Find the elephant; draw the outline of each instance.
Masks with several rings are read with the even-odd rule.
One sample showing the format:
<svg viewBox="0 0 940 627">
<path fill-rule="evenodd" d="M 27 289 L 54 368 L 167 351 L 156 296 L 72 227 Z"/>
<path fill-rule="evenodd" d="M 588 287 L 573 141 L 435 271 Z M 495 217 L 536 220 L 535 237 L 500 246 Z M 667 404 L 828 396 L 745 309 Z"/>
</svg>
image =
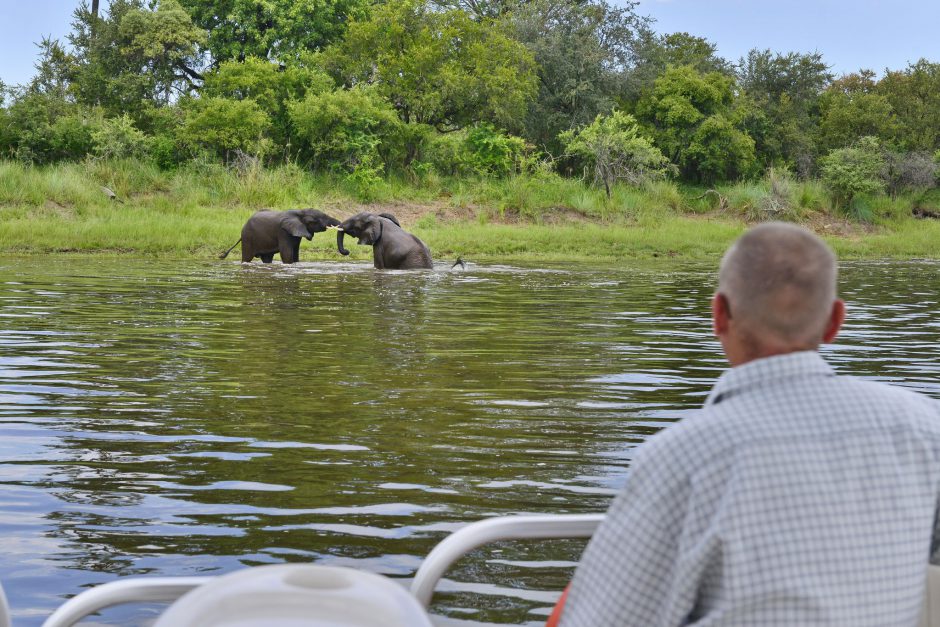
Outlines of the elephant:
<svg viewBox="0 0 940 627">
<path fill-rule="evenodd" d="M 242 262 L 250 262 L 256 257 L 260 257 L 263 263 L 271 263 L 275 254 L 279 253 L 283 264 L 292 264 L 299 260 L 299 247 L 302 236 L 311 241 L 314 234 L 339 225 L 340 221 L 320 211 L 312 209 L 299 209 L 301 210 L 275 211 L 265 210 L 257 212 L 248 219 L 241 231 L 241 239 L 219 257 L 223 260 L 240 241 L 242 245 Z"/>
<path fill-rule="evenodd" d="M 345 233 L 358 238 L 358 244 L 372 245 L 374 266 L 378 269 L 432 269 L 433 265 L 430 250 L 420 239 L 402 229 L 395 217 L 389 214 L 376 214 L 365 212 L 354 215 L 342 222 L 337 229 L 337 248 L 341 254 L 348 255 L 349 251 L 343 247 Z"/>
</svg>

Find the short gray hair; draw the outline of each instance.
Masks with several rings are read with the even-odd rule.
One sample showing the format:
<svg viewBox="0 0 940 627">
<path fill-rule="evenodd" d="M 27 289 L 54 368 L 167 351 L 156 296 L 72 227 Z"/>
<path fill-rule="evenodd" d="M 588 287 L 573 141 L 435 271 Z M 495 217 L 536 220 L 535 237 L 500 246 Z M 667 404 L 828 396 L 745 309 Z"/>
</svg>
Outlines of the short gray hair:
<svg viewBox="0 0 940 627">
<path fill-rule="evenodd" d="M 805 228 L 786 223 L 770 222 L 754 227 L 736 241 L 725 254 L 720 265 L 718 292 L 726 297 L 733 318 L 739 322 L 755 342 L 769 336 L 782 341 L 813 348 L 821 342 L 837 293 L 837 266 L 835 254 L 820 238 Z"/>
</svg>

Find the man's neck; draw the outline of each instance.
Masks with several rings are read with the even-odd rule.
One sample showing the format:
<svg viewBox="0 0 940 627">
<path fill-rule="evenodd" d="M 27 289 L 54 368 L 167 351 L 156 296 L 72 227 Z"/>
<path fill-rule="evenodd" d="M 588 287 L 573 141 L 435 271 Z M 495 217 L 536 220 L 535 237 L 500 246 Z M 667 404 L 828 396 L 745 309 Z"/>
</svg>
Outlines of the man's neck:
<svg viewBox="0 0 940 627">
<path fill-rule="evenodd" d="M 818 350 L 819 345 L 788 345 L 764 342 L 760 344 L 745 342 L 736 343 L 728 342 L 722 342 L 725 354 L 731 367 L 737 367 L 756 360 L 770 357 L 811 350 Z"/>
</svg>

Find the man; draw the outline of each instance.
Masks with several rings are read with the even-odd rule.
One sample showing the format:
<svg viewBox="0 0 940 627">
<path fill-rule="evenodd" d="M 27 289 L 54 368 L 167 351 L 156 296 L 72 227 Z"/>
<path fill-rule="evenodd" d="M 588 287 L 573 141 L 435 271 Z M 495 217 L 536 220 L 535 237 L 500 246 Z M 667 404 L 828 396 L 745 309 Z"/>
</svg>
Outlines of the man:
<svg viewBox="0 0 940 627">
<path fill-rule="evenodd" d="M 719 378 L 700 412 L 654 436 L 638 450 L 627 481 L 584 553 L 560 619 L 562 627 L 714 625 L 916 625 L 922 603 L 926 566 L 931 553 L 940 492 L 940 403 L 900 388 L 836 375 L 816 352 L 820 344 L 833 341 L 843 321 L 846 307 L 836 294 L 835 255 L 814 234 L 794 225 L 771 223 L 752 228 L 729 249 L 720 265 L 718 290 L 712 301 L 713 328 L 732 367 Z"/>
</svg>

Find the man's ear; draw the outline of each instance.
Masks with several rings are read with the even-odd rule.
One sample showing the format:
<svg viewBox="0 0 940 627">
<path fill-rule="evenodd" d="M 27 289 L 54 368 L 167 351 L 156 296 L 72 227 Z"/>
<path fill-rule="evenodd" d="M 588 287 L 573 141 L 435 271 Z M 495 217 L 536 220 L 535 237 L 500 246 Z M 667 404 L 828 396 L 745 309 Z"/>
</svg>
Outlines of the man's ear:
<svg viewBox="0 0 940 627">
<path fill-rule="evenodd" d="M 845 319 L 846 311 L 845 303 L 840 299 L 836 299 L 833 304 L 824 334 L 822 339 L 824 343 L 830 343 L 834 341 Z"/>
<path fill-rule="evenodd" d="M 720 292 L 716 292 L 712 300 L 712 312 L 713 332 L 716 337 L 720 337 L 727 333 L 729 324 L 731 317 L 730 305 L 726 296 Z"/>
</svg>

